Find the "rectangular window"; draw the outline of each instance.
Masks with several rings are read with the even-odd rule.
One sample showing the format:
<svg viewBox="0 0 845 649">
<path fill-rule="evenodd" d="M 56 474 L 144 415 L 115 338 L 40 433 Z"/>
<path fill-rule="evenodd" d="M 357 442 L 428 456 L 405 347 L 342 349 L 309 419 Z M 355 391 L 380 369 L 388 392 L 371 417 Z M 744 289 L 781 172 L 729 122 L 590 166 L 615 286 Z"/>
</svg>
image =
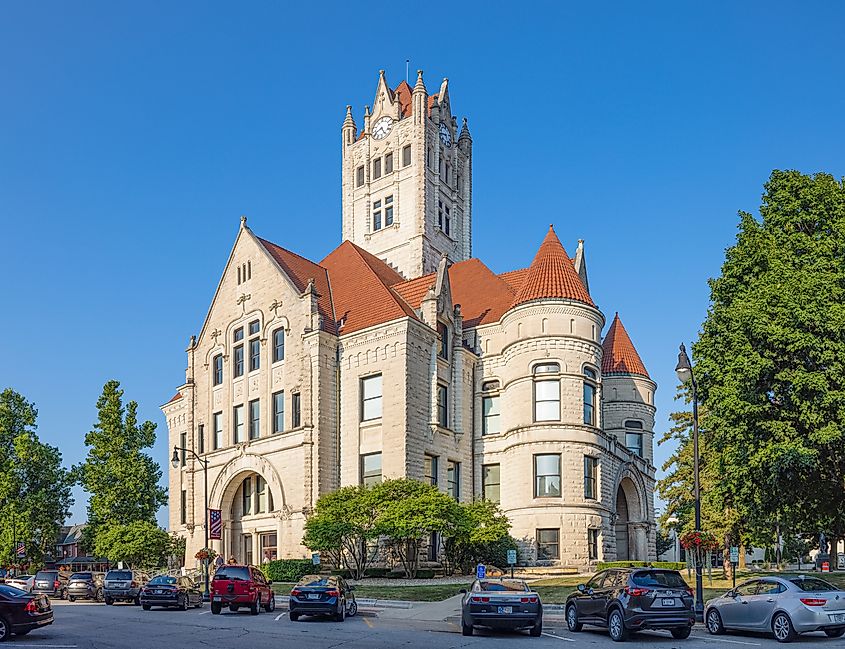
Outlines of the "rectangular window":
<svg viewBox="0 0 845 649">
<path fill-rule="evenodd" d="M 300 427 L 301 423 L 301 408 L 300 406 L 301 402 L 300 393 L 292 393 L 292 427 L 296 428 Z"/>
<path fill-rule="evenodd" d="M 244 348 L 242 344 L 238 345 L 234 348 L 234 376 L 239 377 L 243 375 L 244 371 Z"/>
<path fill-rule="evenodd" d="M 381 201 L 380 200 L 373 202 L 373 211 L 372 215 L 373 231 L 380 230 L 382 226 L 381 213 Z"/>
<path fill-rule="evenodd" d="M 249 439 L 257 439 L 260 435 L 260 400 L 257 399 L 249 402 Z"/>
<path fill-rule="evenodd" d="M 271 533 L 267 533 L 260 536 L 260 542 L 262 551 L 263 563 L 266 563 L 277 560 L 278 556 L 277 541 L 277 534 Z"/>
<path fill-rule="evenodd" d="M 596 387 L 592 384 L 585 381 L 583 387 L 584 409 L 584 423 L 590 425 L 595 425 L 595 405 Z"/>
<path fill-rule="evenodd" d="M 543 454 L 534 456 L 535 489 L 534 498 L 555 497 L 560 497 L 561 493 L 560 460 L 560 454 Z"/>
<path fill-rule="evenodd" d="M 243 480 L 242 487 L 242 505 L 243 515 L 251 515 L 253 512 L 253 493 L 252 478 L 248 477 Z"/>
<path fill-rule="evenodd" d="M 427 166 L 429 170 L 433 170 L 433 151 L 431 147 L 429 147 L 427 151 Z"/>
<path fill-rule="evenodd" d="M 385 205 L 384 212 L 384 225 L 388 226 L 393 224 L 393 216 L 394 212 L 393 201 L 393 196 L 391 195 L 386 197 L 384 201 Z"/>
<path fill-rule="evenodd" d="M 276 433 L 284 432 L 284 392 L 282 391 L 273 394 L 273 409 L 274 423 L 273 432 Z"/>
<path fill-rule="evenodd" d="M 451 218 L 450 213 L 450 208 L 447 204 L 445 207 L 445 226 L 444 230 L 446 235 L 450 235 L 450 222 Z"/>
<path fill-rule="evenodd" d="M 448 387 L 443 384 L 438 384 L 437 391 L 437 407 L 438 425 L 444 428 L 449 428 L 448 409 Z"/>
<path fill-rule="evenodd" d="M 584 499 L 598 499 L 597 484 L 598 462 L 598 458 L 588 456 L 584 456 Z"/>
<path fill-rule="evenodd" d="M 356 169 L 356 187 L 361 187 L 364 183 L 364 166 L 362 165 Z"/>
<path fill-rule="evenodd" d="M 424 457 L 424 481 L 429 484 L 437 487 L 438 481 L 438 457 L 426 454 Z"/>
<path fill-rule="evenodd" d="M 439 543 L 439 539 L 440 535 L 435 531 L 430 534 L 428 542 L 427 555 L 428 561 L 432 562 L 436 562 L 438 558 Z"/>
<path fill-rule="evenodd" d="M 381 177 L 381 158 L 378 158 L 373 161 L 372 166 L 372 179 L 375 180 Z"/>
<path fill-rule="evenodd" d="M 244 534 L 243 537 L 244 559 L 244 563 L 247 565 L 253 565 L 253 555 L 252 534 Z"/>
<path fill-rule="evenodd" d="M 560 384 L 558 379 L 554 380 L 549 380 L 535 381 L 534 386 L 534 395 L 535 399 L 534 410 L 534 417 L 535 421 L 560 421 Z"/>
<path fill-rule="evenodd" d="M 449 331 L 448 326 L 444 323 L 438 321 L 438 333 L 440 338 L 439 355 L 442 359 L 449 360 L 449 355 L 450 344 L 449 337 Z"/>
<path fill-rule="evenodd" d="M 284 360 L 285 354 L 285 332 L 283 328 L 279 328 L 274 331 L 273 336 L 273 362 Z"/>
<path fill-rule="evenodd" d="M 438 227 L 442 230 L 444 226 L 443 217 L 444 219 L 443 210 L 443 205 L 442 201 L 438 201 Z"/>
<path fill-rule="evenodd" d="M 588 529 L 587 533 L 588 537 L 588 560 L 598 560 L 598 547 L 599 529 Z"/>
<path fill-rule="evenodd" d="M 361 380 L 361 420 L 365 421 L 382 418 L 382 374 L 366 377 Z"/>
<path fill-rule="evenodd" d="M 456 500 L 460 500 L 460 472 L 461 464 L 462 463 L 450 460 L 447 463 L 447 494 Z"/>
<path fill-rule="evenodd" d="M 260 339 L 256 338 L 249 341 L 250 355 L 250 359 L 249 368 L 251 372 L 260 368 Z"/>
<path fill-rule="evenodd" d="M 484 499 L 497 504 L 500 504 L 500 464 L 488 464 L 482 466 L 482 490 Z"/>
<path fill-rule="evenodd" d="M 403 167 L 409 166 L 411 163 L 411 145 L 405 145 L 402 150 L 402 161 Z"/>
<path fill-rule="evenodd" d="M 636 433 L 626 432 L 626 446 L 629 451 L 638 456 L 643 457 L 643 437 L 642 433 Z"/>
<path fill-rule="evenodd" d="M 185 525 L 187 522 L 187 494 L 186 490 L 181 490 L 180 515 L 180 520 L 182 525 Z"/>
<path fill-rule="evenodd" d="M 213 362 L 213 385 L 216 386 L 222 384 L 223 380 L 223 358 L 222 354 L 214 355 Z"/>
<path fill-rule="evenodd" d="M 258 320 L 256 320 L 251 322 L 250 321 L 248 329 L 249 335 L 254 335 L 259 333 L 259 329 L 260 325 Z"/>
<path fill-rule="evenodd" d="M 187 446 L 187 433 L 184 432 L 180 434 L 180 466 L 182 467 L 186 466 L 186 451 L 184 450 Z"/>
<path fill-rule="evenodd" d="M 244 424 L 243 409 L 243 405 L 238 405 L 233 408 L 233 443 L 236 444 L 244 440 L 243 432 Z"/>
<path fill-rule="evenodd" d="M 536 529 L 537 551 L 537 556 L 538 560 L 557 560 L 560 558 L 559 543 L 559 529 Z"/>
<path fill-rule="evenodd" d="M 268 500 L 267 493 L 268 493 L 266 481 L 260 476 L 256 476 L 255 480 L 256 482 L 256 514 L 266 513 L 268 510 Z"/>
<path fill-rule="evenodd" d="M 393 172 L 393 153 L 389 153 L 385 155 L 384 162 L 384 169 L 386 175 Z"/>
<path fill-rule="evenodd" d="M 214 438 L 213 449 L 216 450 L 222 447 L 223 439 L 222 412 L 213 413 L 213 432 Z"/>
<path fill-rule="evenodd" d="M 498 395 L 496 396 L 482 397 L 482 435 L 495 434 L 501 432 L 500 423 L 500 399 Z"/>
<path fill-rule="evenodd" d="M 382 482 L 382 461 L 381 452 L 361 455 L 361 484 L 365 486 L 370 486 Z"/>
<path fill-rule="evenodd" d="M 244 332 L 243 327 L 238 327 L 240 328 L 235 329 L 233 334 L 233 338 L 234 342 L 238 342 L 244 339 Z"/>
<path fill-rule="evenodd" d="M 204 454 L 205 452 L 204 426 L 205 424 L 198 424 L 197 442 L 198 454 Z"/>
</svg>

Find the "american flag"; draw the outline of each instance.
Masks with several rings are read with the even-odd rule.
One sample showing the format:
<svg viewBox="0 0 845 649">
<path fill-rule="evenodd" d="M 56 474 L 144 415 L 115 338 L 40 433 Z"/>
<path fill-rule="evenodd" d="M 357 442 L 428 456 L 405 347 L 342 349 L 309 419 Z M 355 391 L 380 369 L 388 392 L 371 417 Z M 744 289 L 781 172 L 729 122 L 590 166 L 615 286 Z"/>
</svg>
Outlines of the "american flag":
<svg viewBox="0 0 845 649">
<path fill-rule="evenodd" d="M 220 540 L 222 537 L 222 519 L 221 510 L 217 509 L 209 509 L 209 539 Z"/>
<path fill-rule="evenodd" d="M 16 544 L 16 555 L 18 558 L 22 558 L 26 557 L 26 551 L 25 542 L 19 540 Z"/>
</svg>

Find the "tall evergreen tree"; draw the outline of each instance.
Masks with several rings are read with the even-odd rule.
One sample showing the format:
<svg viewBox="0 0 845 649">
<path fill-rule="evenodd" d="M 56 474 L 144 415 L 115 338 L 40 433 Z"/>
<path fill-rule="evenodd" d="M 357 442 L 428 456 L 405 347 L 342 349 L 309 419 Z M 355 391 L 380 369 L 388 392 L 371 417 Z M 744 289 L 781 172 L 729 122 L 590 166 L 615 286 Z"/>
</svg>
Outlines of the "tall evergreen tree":
<svg viewBox="0 0 845 649">
<path fill-rule="evenodd" d="M 167 501 L 167 491 L 158 484 L 162 474 L 161 468 L 151 457 L 142 451 L 154 445 L 156 425 L 152 421 L 137 422 L 137 403 L 133 401 L 123 404 L 123 392 L 118 381 L 112 380 L 106 383 L 97 402 L 98 419 L 92 430 L 86 434 L 85 443 L 89 448 L 86 460 L 73 469 L 80 483 L 90 496 L 88 508 L 89 531 L 85 536 L 94 544 L 99 529 L 141 521 L 155 523 L 157 510 Z"/>
</svg>

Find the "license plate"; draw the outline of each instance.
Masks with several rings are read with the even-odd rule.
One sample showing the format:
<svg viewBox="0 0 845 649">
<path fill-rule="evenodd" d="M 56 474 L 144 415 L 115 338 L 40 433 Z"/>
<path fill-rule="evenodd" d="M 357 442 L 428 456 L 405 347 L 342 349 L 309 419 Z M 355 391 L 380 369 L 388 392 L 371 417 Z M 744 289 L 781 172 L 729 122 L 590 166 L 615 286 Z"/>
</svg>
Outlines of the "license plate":
<svg viewBox="0 0 845 649">
<path fill-rule="evenodd" d="M 163 594 L 163 591 L 158 589 L 154 591 L 154 594 Z"/>
<path fill-rule="evenodd" d="M 218 602 L 222 601 L 222 597 L 220 596 L 214 596 L 213 599 L 213 601 Z"/>
<path fill-rule="evenodd" d="M 514 611 L 513 610 L 511 606 L 501 606 L 497 607 L 497 613 L 500 614 L 510 614 Z"/>
<path fill-rule="evenodd" d="M 837 623 L 841 623 L 845 622 L 845 613 L 841 614 L 832 614 L 830 615 L 831 621 Z"/>
<path fill-rule="evenodd" d="M 317 593 L 311 593 L 307 594 L 307 599 L 314 600 L 321 598 L 319 597 L 321 596 Z"/>
<path fill-rule="evenodd" d="M 662 601 L 662 606 L 674 606 L 675 604 L 675 599 L 673 598 L 663 598 Z"/>
</svg>

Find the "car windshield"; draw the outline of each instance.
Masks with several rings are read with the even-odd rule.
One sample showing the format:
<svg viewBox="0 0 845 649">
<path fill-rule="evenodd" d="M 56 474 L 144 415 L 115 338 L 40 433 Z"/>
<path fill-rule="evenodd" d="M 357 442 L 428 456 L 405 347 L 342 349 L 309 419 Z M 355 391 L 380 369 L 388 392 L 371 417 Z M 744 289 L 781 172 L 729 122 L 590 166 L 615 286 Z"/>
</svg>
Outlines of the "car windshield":
<svg viewBox="0 0 845 649">
<path fill-rule="evenodd" d="M 479 581 L 480 590 L 489 592 L 500 591 L 510 591 L 523 592 L 528 591 L 528 588 L 524 582 L 513 580 L 505 580 L 501 581 Z"/>
<path fill-rule="evenodd" d="M 333 577 L 305 576 L 298 582 L 297 586 L 302 587 L 334 587 L 338 584 Z"/>
<path fill-rule="evenodd" d="M 71 575 L 70 580 L 89 580 L 93 579 L 92 573 L 75 573 Z"/>
<path fill-rule="evenodd" d="M 127 580 L 132 579 L 132 575 L 131 571 L 111 571 L 106 575 L 106 579 L 111 580 Z"/>
<path fill-rule="evenodd" d="M 59 574 L 54 571 L 39 571 L 36 575 L 36 580 L 55 580 Z"/>
<path fill-rule="evenodd" d="M 794 584 L 803 591 L 808 592 L 824 592 L 835 591 L 838 589 L 831 584 L 821 579 L 815 578 L 793 578 L 789 581 Z"/>
<path fill-rule="evenodd" d="M 248 567 L 243 566 L 223 566 L 214 574 L 214 579 L 226 579 L 236 581 L 247 581 L 250 579 Z"/>
<path fill-rule="evenodd" d="M 631 578 L 635 585 L 643 587 L 657 587 L 686 588 L 688 587 L 682 576 L 678 572 L 670 571 L 653 570 L 651 571 L 643 571 L 635 572 Z"/>
<path fill-rule="evenodd" d="M 163 575 L 154 578 L 148 583 L 151 585 L 174 585 L 177 581 L 175 577 Z"/>
<path fill-rule="evenodd" d="M 0 584 L 0 594 L 10 597 L 19 597 L 28 595 L 29 594 L 22 590 L 15 587 L 3 584 Z"/>
</svg>

